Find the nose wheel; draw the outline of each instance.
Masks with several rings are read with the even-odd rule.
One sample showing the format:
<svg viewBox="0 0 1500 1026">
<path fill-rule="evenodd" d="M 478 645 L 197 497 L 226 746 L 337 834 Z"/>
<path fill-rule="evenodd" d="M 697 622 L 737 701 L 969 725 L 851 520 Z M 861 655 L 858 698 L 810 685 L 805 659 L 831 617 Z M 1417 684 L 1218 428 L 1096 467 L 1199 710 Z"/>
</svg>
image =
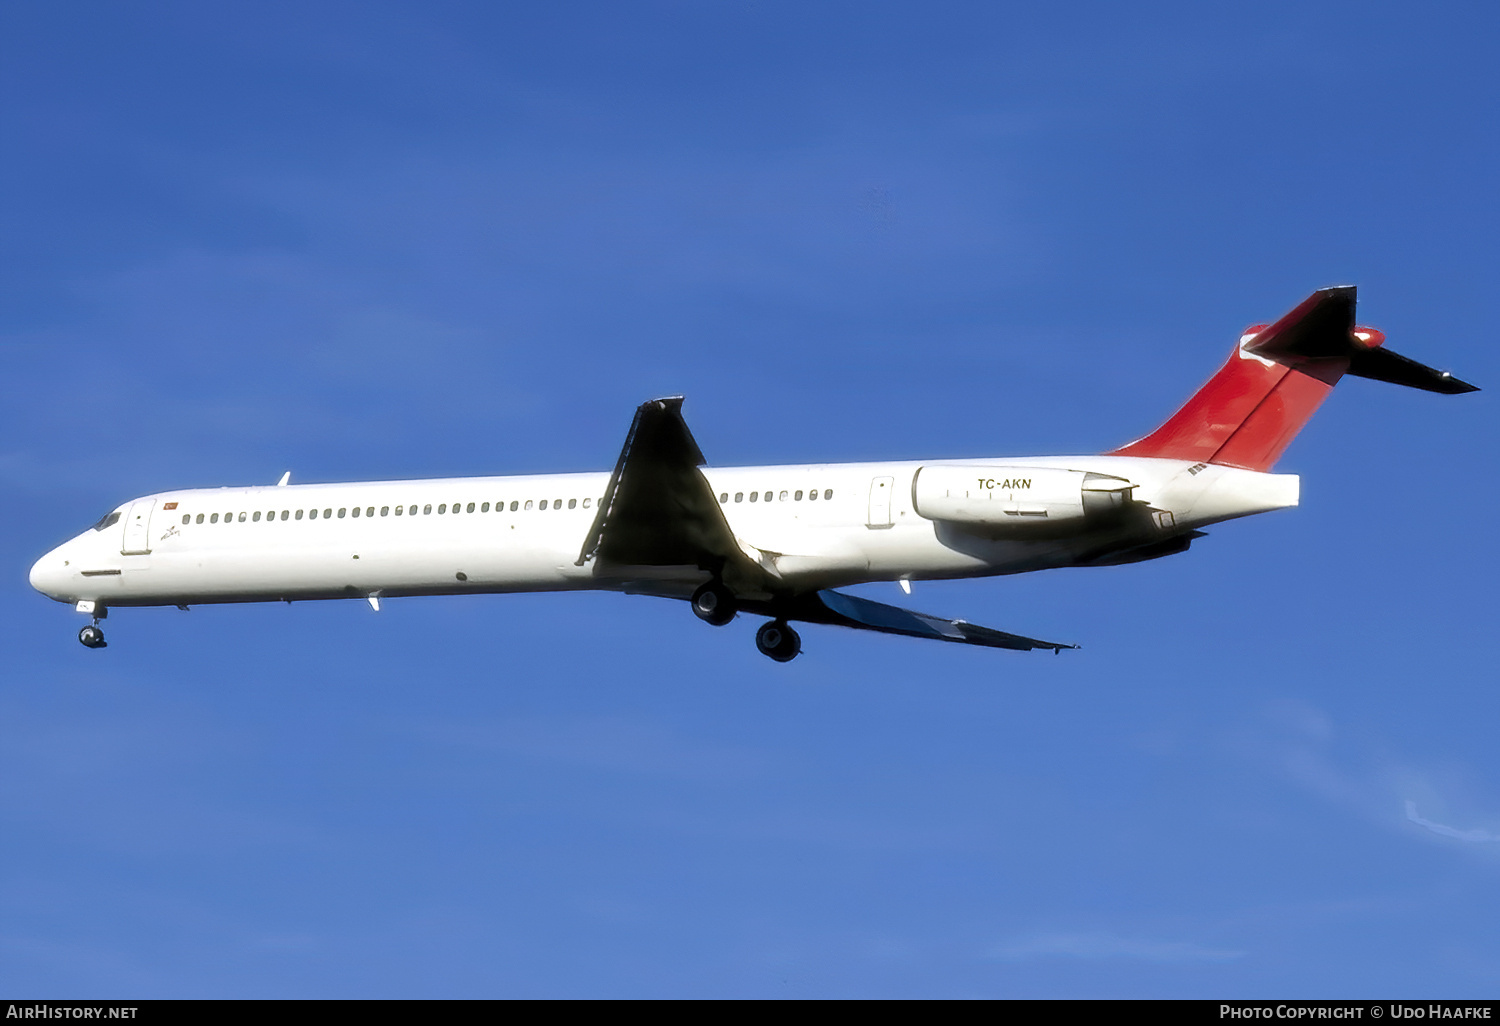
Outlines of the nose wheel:
<svg viewBox="0 0 1500 1026">
<path fill-rule="evenodd" d="M 107 647 L 103 632 L 95 623 L 81 629 L 78 635 L 79 641 L 86 647 L 93 649 Z"/>
<path fill-rule="evenodd" d="M 694 613 L 702 620 L 714 626 L 725 626 L 735 617 L 737 610 L 737 603 L 732 593 L 720 583 L 712 581 L 699 587 L 692 597 L 691 604 Z"/>
<path fill-rule="evenodd" d="M 779 662 L 788 662 L 800 654 L 800 636 L 785 621 L 775 620 L 761 626 L 756 635 L 756 644 L 761 653 Z"/>
</svg>

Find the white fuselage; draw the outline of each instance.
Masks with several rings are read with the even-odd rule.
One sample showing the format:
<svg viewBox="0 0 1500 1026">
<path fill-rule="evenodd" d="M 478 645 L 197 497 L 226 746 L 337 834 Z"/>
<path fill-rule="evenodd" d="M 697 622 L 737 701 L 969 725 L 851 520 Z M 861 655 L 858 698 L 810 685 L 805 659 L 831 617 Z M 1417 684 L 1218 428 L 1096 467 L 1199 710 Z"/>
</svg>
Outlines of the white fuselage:
<svg viewBox="0 0 1500 1026">
<path fill-rule="evenodd" d="M 200 489 L 157 493 L 123 504 L 110 526 L 86 531 L 43 556 L 30 571 L 33 587 L 59 601 L 116 606 L 583 589 L 606 589 L 686 596 L 710 575 L 696 568 L 603 569 L 578 560 L 610 478 L 606 473 Z M 1297 504 L 1297 478 L 1166 459 L 1084 456 L 702 469 L 737 540 L 791 592 L 880 580 L 975 577 L 1075 565 L 1102 551 L 1172 539 L 1210 523 Z M 1129 481 L 1132 505 L 1141 512 L 1129 529 L 1089 522 L 976 526 L 922 516 L 914 502 L 914 482 L 922 468 L 1067 470 Z"/>
</svg>

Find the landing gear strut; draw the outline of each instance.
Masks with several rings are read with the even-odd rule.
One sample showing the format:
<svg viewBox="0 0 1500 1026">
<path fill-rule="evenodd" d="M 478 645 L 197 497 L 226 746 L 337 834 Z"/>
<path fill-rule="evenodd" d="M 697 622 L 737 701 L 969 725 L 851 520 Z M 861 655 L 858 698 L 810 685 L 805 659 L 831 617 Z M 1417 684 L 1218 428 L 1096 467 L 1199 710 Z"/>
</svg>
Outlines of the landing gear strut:
<svg viewBox="0 0 1500 1026">
<path fill-rule="evenodd" d="M 86 648 L 102 648 L 107 646 L 102 630 L 98 627 L 96 622 L 79 630 L 78 639 Z"/>
<path fill-rule="evenodd" d="M 784 620 L 775 620 L 761 626 L 756 635 L 756 644 L 761 653 L 779 662 L 788 662 L 800 654 L 800 637 Z"/>
<path fill-rule="evenodd" d="M 702 620 L 714 626 L 725 626 L 735 617 L 738 605 L 732 593 L 718 581 L 711 581 L 701 586 L 692 596 L 691 605 L 694 613 Z"/>
</svg>

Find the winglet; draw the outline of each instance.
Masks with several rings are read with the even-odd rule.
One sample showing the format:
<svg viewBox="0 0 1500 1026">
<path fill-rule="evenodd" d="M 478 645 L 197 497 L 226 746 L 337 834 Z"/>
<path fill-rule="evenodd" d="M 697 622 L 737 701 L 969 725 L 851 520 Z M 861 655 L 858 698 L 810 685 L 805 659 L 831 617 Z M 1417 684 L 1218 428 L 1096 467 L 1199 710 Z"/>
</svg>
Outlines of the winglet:
<svg viewBox="0 0 1500 1026">
<path fill-rule="evenodd" d="M 279 480 L 277 484 L 278 487 L 284 487 L 288 485 L 290 477 L 290 471 L 286 471 Z"/>
</svg>

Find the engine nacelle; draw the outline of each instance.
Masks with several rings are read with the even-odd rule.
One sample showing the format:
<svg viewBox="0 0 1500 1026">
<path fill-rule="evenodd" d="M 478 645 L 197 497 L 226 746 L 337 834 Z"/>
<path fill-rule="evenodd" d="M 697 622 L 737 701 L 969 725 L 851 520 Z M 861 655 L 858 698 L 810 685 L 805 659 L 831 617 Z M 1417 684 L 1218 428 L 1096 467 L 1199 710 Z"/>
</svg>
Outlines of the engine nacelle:
<svg viewBox="0 0 1500 1026">
<path fill-rule="evenodd" d="M 1129 501 L 1134 484 L 1124 479 L 1098 473 L 1026 466 L 976 465 L 968 466 L 929 466 L 918 469 L 913 482 L 913 502 L 916 513 L 928 519 L 1022 530 L 1042 525 L 1099 518 L 1122 510 Z"/>
</svg>

